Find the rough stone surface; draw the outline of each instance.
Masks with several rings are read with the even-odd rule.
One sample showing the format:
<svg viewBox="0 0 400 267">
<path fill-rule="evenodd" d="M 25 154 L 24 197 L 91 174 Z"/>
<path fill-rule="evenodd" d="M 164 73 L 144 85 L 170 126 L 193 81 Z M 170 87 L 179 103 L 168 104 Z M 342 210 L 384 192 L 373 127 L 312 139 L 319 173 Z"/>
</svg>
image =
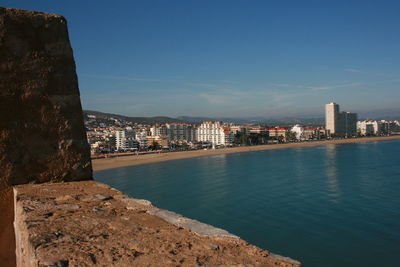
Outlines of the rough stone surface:
<svg viewBox="0 0 400 267">
<path fill-rule="evenodd" d="M 14 213 L 13 196 L 13 192 L 11 187 L 6 189 L 0 190 L 0 266 L 15 266 L 15 238 L 13 225 Z"/>
<path fill-rule="evenodd" d="M 278 256 L 250 244 L 243 240 L 224 231 L 224 235 L 214 234 L 222 230 L 155 207 L 145 201 L 132 198 L 108 186 L 93 181 L 31 185 L 18 185 L 14 189 L 16 221 L 17 253 L 20 266 L 268 266 L 300 266 L 300 262 L 287 258 Z M 176 221 L 176 225 L 166 222 L 171 218 Z"/>
<path fill-rule="evenodd" d="M 92 178 L 92 172 L 89 148 L 86 139 L 74 60 L 69 40 L 66 21 L 62 16 L 0 7 L 0 163 L 0 190 L 10 185 L 33 183 L 87 180 Z"/>
</svg>

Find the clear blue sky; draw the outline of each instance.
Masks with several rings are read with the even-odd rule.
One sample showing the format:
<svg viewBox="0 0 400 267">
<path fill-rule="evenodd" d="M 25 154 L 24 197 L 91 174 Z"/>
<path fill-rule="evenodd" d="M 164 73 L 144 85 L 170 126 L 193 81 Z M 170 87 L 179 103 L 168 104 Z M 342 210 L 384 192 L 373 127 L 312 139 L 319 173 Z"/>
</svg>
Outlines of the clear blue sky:
<svg viewBox="0 0 400 267">
<path fill-rule="evenodd" d="M 225 116 L 229 117 L 314 115 L 323 114 L 324 104 L 333 101 L 339 103 L 344 110 L 359 112 L 384 109 L 400 110 L 400 1 L 337 1 L 287 1 L 183 0 L 105 1 L 5 0 L 0 5 L 61 14 L 67 18 L 76 61 L 83 107 L 89 109 L 135 116 L 152 116 L 156 115 Z"/>
</svg>

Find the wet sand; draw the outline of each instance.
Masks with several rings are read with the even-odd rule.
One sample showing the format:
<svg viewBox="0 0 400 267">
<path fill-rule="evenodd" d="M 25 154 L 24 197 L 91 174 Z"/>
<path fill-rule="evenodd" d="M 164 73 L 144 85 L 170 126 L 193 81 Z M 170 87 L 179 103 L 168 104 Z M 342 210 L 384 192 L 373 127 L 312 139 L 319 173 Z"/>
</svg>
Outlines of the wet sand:
<svg viewBox="0 0 400 267">
<path fill-rule="evenodd" d="M 201 150 L 162 153 L 158 154 L 150 154 L 126 156 L 110 158 L 104 158 L 92 160 L 93 170 L 97 171 L 122 167 L 139 165 L 160 162 L 190 158 L 214 155 L 223 154 L 238 153 L 254 151 L 278 149 L 301 147 L 326 145 L 329 144 L 338 144 L 353 143 L 377 141 L 400 139 L 400 136 L 391 136 L 389 137 L 378 137 L 358 138 L 334 140 L 317 141 L 293 143 L 277 144 L 254 146 L 247 146 L 230 148 Z"/>
</svg>

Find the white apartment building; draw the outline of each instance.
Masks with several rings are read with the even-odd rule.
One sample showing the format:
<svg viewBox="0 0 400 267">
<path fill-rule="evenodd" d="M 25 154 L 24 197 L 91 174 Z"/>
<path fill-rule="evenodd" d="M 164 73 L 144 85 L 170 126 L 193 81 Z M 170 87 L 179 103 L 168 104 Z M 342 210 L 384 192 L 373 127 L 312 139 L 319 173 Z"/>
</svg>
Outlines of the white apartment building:
<svg viewBox="0 0 400 267">
<path fill-rule="evenodd" d="M 374 134 L 374 122 L 377 122 L 375 121 L 369 121 L 365 120 L 367 121 L 359 121 L 357 122 L 357 126 L 358 132 L 362 135 L 369 135 Z"/>
<path fill-rule="evenodd" d="M 379 121 L 373 120 L 366 120 L 362 121 L 358 121 L 357 123 L 357 127 L 358 131 L 361 135 L 369 135 L 373 134 L 376 135 L 387 134 L 389 133 L 390 123 L 387 121 L 383 120 Z"/>
<path fill-rule="evenodd" d="M 233 135 L 230 131 L 228 127 L 224 127 L 223 122 L 219 121 L 210 121 L 206 122 L 203 122 L 197 129 L 197 141 L 206 142 L 210 142 L 214 145 L 223 145 L 225 146 L 230 145 L 234 142 L 233 141 L 234 136 Z"/>
<path fill-rule="evenodd" d="M 325 127 L 330 133 L 331 134 L 336 134 L 338 129 L 337 128 L 338 119 L 339 113 L 339 105 L 333 102 L 330 103 L 325 105 Z"/>
<path fill-rule="evenodd" d="M 156 124 L 156 125 L 150 128 L 151 137 L 152 136 L 167 136 L 169 135 L 167 126 L 166 125 L 162 125 Z"/>
<path fill-rule="evenodd" d="M 121 151 L 128 150 L 132 150 L 137 149 L 137 142 L 135 142 L 135 134 L 134 130 L 130 127 L 127 127 L 126 130 L 116 130 L 115 133 L 115 144 L 116 150 L 123 150 Z"/>
<path fill-rule="evenodd" d="M 136 132 L 136 139 L 139 143 L 140 148 L 147 148 L 147 131 L 145 130 L 141 130 L 143 131 Z"/>
<path fill-rule="evenodd" d="M 117 130 L 115 131 L 116 145 L 116 150 L 125 150 L 126 148 L 126 134 L 125 130 Z"/>
</svg>

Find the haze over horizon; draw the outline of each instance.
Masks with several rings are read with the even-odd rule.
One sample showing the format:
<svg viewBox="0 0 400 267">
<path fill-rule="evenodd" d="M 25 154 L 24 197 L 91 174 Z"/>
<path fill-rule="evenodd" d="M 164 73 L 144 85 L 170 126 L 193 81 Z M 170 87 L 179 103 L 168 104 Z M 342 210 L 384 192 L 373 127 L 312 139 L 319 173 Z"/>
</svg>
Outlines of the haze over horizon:
<svg viewBox="0 0 400 267">
<path fill-rule="evenodd" d="M 400 24 L 400 3 L 395 1 L 335 1 L 330 3 L 318 1 L 281 1 L 277 2 L 257 1 L 149 1 L 123 1 L 116 3 L 93 1 L 77 1 L 59 2 L 47 0 L 40 1 L 3 0 L 1 6 L 20 8 L 60 14 L 66 17 L 77 66 L 83 109 L 134 116 L 158 116 L 253 117 L 316 116 L 323 114 L 324 104 L 334 101 L 340 104 L 342 110 L 364 113 L 389 113 L 393 111 L 399 114 L 400 84 L 400 36 L 397 31 Z"/>
</svg>

